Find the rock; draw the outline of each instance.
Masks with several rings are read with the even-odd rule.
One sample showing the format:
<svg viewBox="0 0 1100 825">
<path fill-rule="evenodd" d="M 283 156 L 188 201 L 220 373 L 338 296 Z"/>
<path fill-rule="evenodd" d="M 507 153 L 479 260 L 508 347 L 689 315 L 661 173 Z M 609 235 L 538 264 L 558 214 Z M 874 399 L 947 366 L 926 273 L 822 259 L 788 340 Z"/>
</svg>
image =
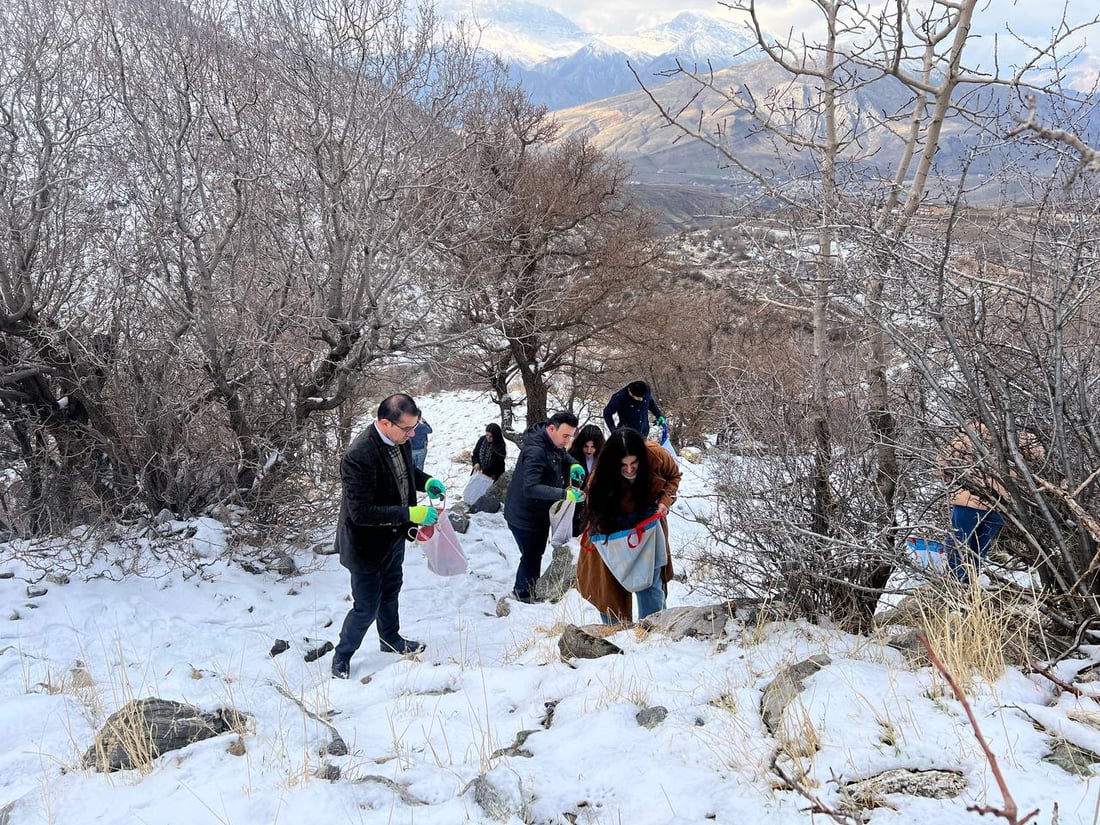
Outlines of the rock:
<svg viewBox="0 0 1100 825">
<path fill-rule="evenodd" d="M 1062 738 L 1052 738 L 1050 751 L 1042 757 L 1043 761 L 1056 765 L 1068 773 L 1083 777 L 1094 777 L 1093 766 L 1100 761 L 1100 756 L 1088 749 L 1074 744 Z"/>
<path fill-rule="evenodd" d="M 300 571 L 294 559 L 289 553 L 284 550 L 279 550 L 274 553 L 274 557 L 272 563 L 277 573 L 281 576 L 286 577 L 290 577 L 299 575 Z"/>
<path fill-rule="evenodd" d="M 51 573 L 46 575 L 46 580 L 52 583 L 60 585 L 66 585 L 70 583 L 70 577 L 64 573 Z"/>
<path fill-rule="evenodd" d="M 492 514 L 500 512 L 502 508 L 502 500 L 491 491 L 484 494 L 469 507 L 469 514 L 480 513 L 488 513 Z"/>
<path fill-rule="evenodd" d="M 341 769 L 336 765 L 324 761 L 317 769 L 314 774 L 314 777 L 332 782 L 339 780 L 341 776 Z"/>
<path fill-rule="evenodd" d="M 167 508 L 163 508 L 156 516 L 153 523 L 157 526 L 162 526 L 175 519 L 175 514 Z"/>
<path fill-rule="evenodd" d="M 480 775 L 471 783 L 474 800 L 491 819 L 501 822 L 506 822 L 516 817 L 523 822 L 531 821 L 525 814 L 526 805 L 524 803 L 518 775 L 510 771 L 499 769 Z"/>
<path fill-rule="evenodd" d="M 508 596 L 502 596 L 497 600 L 496 607 L 496 616 L 501 618 L 510 615 L 511 609 Z"/>
<path fill-rule="evenodd" d="M 645 707 L 636 714 L 636 720 L 639 725 L 647 729 L 652 729 L 659 725 L 667 718 L 668 710 L 663 706 Z"/>
<path fill-rule="evenodd" d="M 651 615 L 640 621 L 641 626 L 650 631 L 657 631 L 675 640 L 686 638 L 710 639 L 728 637 L 730 629 L 727 625 L 731 619 L 742 625 L 753 625 L 762 621 L 775 621 L 784 617 L 785 605 L 774 602 L 763 602 L 757 599 L 733 599 L 728 601 L 705 606 L 668 608 Z"/>
<path fill-rule="evenodd" d="M 321 646 L 309 649 L 304 656 L 304 660 L 306 663 L 315 661 L 334 649 L 334 645 L 329 641 L 325 641 Z"/>
<path fill-rule="evenodd" d="M 764 689 L 761 701 L 761 717 L 769 732 L 774 735 L 779 729 L 783 714 L 786 708 L 802 691 L 805 680 L 832 662 L 831 658 L 824 654 L 819 654 L 790 666 L 779 672 L 769 685 Z"/>
<path fill-rule="evenodd" d="M 332 756 L 346 756 L 350 752 L 345 742 L 339 734 L 333 731 L 333 738 L 327 745 L 325 749 L 326 753 Z"/>
<path fill-rule="evenodd" d="M 536 585 L 536 597 L 541 601 L 558 602 L 574 586 L 576 578 L 576 570 L 571 548 L 567 545 L 559 545 L 552 548 L 552 559 L 548 568 L 539 578 Z"/>
<path fill-rule="evenodd" d="M 470 520 L 469 516 L 464 512 L 447 511 L 447 517 L 453 527 L 457 533 L 464 534 L 468 531 Z"/>
<path fill-rule="evenodd" d="M 860 808 L 874 808 L 882 805 L 882 797 L 887 794 L 903 794 L 935 799 L 944 799 L 957 797 L 968 787 L 968 781 L 962 773 L 942 770 L 931 770 L 921 771 L 905 769 L 893 769 L 865 779 L 846 783 L 844 787 L 846 793 Z"/>
<path fill-rule="evenodd" d="M 129 702 L 109 717 L 95 737 L 95 742 L 82 756 L 82 765 L 103 772 L 122 770 L 147 766 L 157 757 L 190 744 L 228 732 L 242 729 L 245 725 L 246 716 L 232 709 L 222 709 L 209 713 L 192 706 L 173 701 L 156 698 L 146 698 Z"/>
<path fill-rule="evenodd" d="M 28 598 L 37 598 L 45 595 L 48 593 L 48 589 L 40 585 L 29 585 L 26 590 L 26 594 Z"/>
<path fill-rule="evenodd" d="M 334 555 L 338 552 L 333 541 L 326 541 L 322 542 L 318 542 L 312 545 L 311 552 L 316 555 Z"/>
<path fill-rule="evenodd" d="M 4 571 L 0 571 L 0 580 L 6 580 L 14 578 L 14 573 L 8 569 Z"/>
<path fill-rule="evenodd" d="M 605 639 L 594 636 L 583 631 L 575 625 L 568 625 L 559 640 L 559 650 L 563 658 L 597 659 L 604 656 L 623 653 L 621 649 L 613 643 Z"/>
<path fill-rule="evenodd" d="M 272 657 L 279 655 L 289 649 L 290 645 L 286 640 L 276 639 L 269 652 L 269 656 Z"/>
</svg>

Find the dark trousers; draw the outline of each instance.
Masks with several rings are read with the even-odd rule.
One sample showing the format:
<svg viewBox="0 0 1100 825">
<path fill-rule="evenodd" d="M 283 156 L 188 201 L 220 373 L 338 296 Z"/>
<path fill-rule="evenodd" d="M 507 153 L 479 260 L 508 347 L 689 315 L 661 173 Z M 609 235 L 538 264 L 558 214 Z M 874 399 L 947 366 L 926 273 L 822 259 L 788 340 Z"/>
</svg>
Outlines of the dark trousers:
<svg viewBox="0 0 1100 825">
<path fill-rule="evenodd" d="M 542 559 L 546 548 L 549 535 L 549 526 L 540 529 L 530 530 L 508 526 L 515 540 L 520 551 L 520 560 L 517 570 L 514 588 L 517 595 L 521 597 L 535 597 L 534 589 L 541 572 Z"/>
<path fill-rule="evenodd" d="M 344 620 L 334 657 L 348 661 L 361 645 L 364 636 L 372 623 L 377 622 L 379 641 L 396 645 L 400 639 L 399 604 L 399 594 L 403 581 L 402 567 L 405 553 L 405 536 L 398 533 L 379 561 L 379 566 L 350 572 L 353 605 Z"/>
</svg>

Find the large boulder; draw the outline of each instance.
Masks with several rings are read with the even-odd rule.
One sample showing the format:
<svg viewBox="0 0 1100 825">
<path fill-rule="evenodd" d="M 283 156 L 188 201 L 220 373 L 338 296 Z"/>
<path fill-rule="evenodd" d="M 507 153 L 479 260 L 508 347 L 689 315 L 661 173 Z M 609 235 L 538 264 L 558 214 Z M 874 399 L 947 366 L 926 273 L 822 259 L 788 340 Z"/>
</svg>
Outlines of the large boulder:
<svg viewBox="0 0 1100 825">
<path fill-rule="evenodd" d="M 130 701 L 108 718 L 83 756 L 82 765 L 104 772 L 147 767 L 155 759 L 163 754 L 224 733 L 244 730 L 247 716 L 235 710 L 223 708 L 207 713 L 198 708 L 173 701 L 156 698 L 145 698 Z"/>
<path fill-rule="evenodd" d="M 539 578 L 536 585 L 536 596 L 540 601 L 557 602 L 574 586 L 576 579 L 576 569 L 571 547 L 567 545 L 555 545 L 552 549 L 552 560 L 546 571 Z"/>
</svg>

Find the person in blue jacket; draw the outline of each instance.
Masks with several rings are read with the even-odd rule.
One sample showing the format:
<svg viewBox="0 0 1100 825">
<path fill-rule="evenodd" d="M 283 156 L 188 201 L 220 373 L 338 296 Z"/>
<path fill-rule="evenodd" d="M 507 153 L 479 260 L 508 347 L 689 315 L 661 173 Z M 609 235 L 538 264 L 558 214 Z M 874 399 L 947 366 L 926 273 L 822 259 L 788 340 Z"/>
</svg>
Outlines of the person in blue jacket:
<svg viewBox="0 0 1100 825">
<path fill-rule="evenodd" d="M 426 420 L 421 419 L 417 424 L 410 440 L 413 462 L 417 469 L 423 470 L 426 457 L 428 442 L 428 435 L 434 431 L 431 426 Z"/>
<path fill-rule="evenodd" d="M 623 427 L 629 427 L 647 437 L 650 427 L 649 417 L 652 412 L 658 426 L 665 426 L 667 422 L 654 399 L 647 383 L 641 380 L 636 380 L 614 393 L 603 411 L 603 418 L 611 432 Z"/>
</svg>

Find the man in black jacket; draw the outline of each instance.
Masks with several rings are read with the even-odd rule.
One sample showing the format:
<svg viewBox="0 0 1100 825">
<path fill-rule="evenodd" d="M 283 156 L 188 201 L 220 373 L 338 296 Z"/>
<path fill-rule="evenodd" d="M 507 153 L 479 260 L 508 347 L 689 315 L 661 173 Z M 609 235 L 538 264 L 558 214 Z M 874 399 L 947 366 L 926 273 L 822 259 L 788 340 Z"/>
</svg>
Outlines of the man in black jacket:
<svg viewBox="0 0 1100 825">
<path fill-rule="evenodd" d="M 658 425 L 663 425 L 667 422 L 655 401 L 646 381 L 636 380 L 614 393 L 603 411 L 603 417 L 610 431 L 623 427 L 629 427 L 647 436 L 650 428 L 649 417 L 650 412 L 655 417 Z"/>
<path fill-rule="evenodd" d="M 565 451 L 575 434 L 578 422 L 576 416 L 568 412 L 557 412 L 547 423 L 533 426 L 525 433 L 522 447 L 507 494 L 504 511 L 505 519 L 521 553 L 512 597 L 529 604 L 535 600 L 537 582 L 541 572 L 541 563 L 550 533 L 550 505 L 559 500 L 583 501 L 584 493 L 570 485 L 570 481 L 579 486 L 584 480 L 584 469 Z"/>
<path fill-rule="evenodd" d="M 350 571 L 353 604 L 344 621 L 331 665 L 334 678 L 349 679 L 351 656 L 357 651 L 367 630 L 376 620 L 381 651 L 405 654 L 423 651 L 424 644 L 399 635 L 399 596 L 407 533 L 412 524 L 434 525 L 439 511 L 429 506 L 416 506 L 417 490 L 438 498 L 445 494 L 445 485 L 416 467 L 408 443 L 420 418 L 420 410 L 410 396 L 401 392 L 385 399 L 379 407 L 376 421 L 357 436 L 342 458 L 340 468 L 343 493 L 335 540 L 341 563 Z"/>
</svg>

